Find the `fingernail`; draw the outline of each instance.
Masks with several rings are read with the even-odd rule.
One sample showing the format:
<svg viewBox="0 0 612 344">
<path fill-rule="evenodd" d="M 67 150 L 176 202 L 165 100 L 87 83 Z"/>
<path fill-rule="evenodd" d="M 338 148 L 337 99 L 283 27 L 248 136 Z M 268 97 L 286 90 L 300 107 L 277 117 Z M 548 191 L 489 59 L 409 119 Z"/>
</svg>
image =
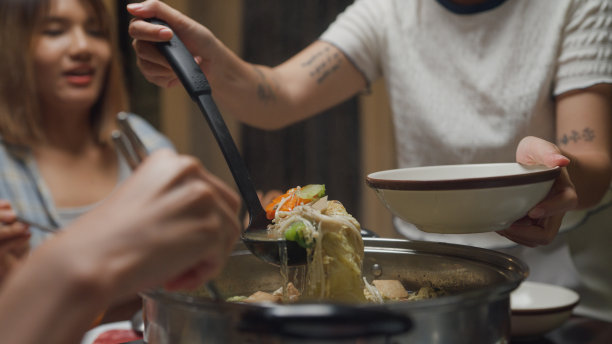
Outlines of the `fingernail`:
<svg viewBox="0 0 612 344">
<path fill-rule="evenodd" d="M 556 154 L 555 157 L 555 161 L 556 159 L 559 163 L 559 166 L 563 167 L 570 163 L 570 159 L 565 156 L 560 154 Z"/>
<path fill-rule="evenodd" d="M 545 215 L 545 211 L 541 208 L 533 208 L 528 214 L 529 217 L 535 219 L 537 219 L 542 217 Z"/>
<path fill-rule="evenodd" d="M 165 38 L 171 38 L 173 34 L 171 29 L 167 28 L 161 28 L 159 31 L 160 35 Z"/>
<path fill-rule="evenodd" d="M 141 9 L 143 7 L 141 3 L 131 3 L 127 5 L 128 10 L 137 11 Z"/>
</svg>

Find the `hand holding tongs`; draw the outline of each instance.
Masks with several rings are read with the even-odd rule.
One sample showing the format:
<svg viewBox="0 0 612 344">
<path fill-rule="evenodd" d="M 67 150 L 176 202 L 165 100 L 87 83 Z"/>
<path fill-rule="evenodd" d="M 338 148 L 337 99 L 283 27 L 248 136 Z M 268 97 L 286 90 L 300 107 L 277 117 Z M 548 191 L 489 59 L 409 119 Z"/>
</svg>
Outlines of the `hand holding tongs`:
<svg viewBox="0 0 612 344">
<path fill-rule="evenodd" d="M 113 141 L 130 166 L 131 170 L 135 170 L 140 163 L 148 156 L 148 152 L 145 146 L 132 128 L 129 122 L 128 114 L 124 112 L 120 112 L 117 116 L 117 120 L 118 130 L 114 130 L 111 134 Z M 205 286 L 211 297 L 216 300 L 223 300 L 216 286 L 213 281 L 209 281 Z"/>
</svg>

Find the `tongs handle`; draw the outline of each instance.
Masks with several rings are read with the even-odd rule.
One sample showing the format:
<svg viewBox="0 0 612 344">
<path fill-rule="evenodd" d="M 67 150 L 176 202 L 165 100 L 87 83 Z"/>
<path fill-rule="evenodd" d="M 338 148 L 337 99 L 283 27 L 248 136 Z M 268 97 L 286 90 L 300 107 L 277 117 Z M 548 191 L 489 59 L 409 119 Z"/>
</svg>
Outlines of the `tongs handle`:
<svg viewBox="0 0 612 344">
<path fill-rule="evenodd" d="M 147 157 L 148 153 L 146 148 L 129 123 L 128 114 L 124 112 L 120 112 L 117 116 L 117 124 L 119 129 L 112 132 L 111 136 L 115 144 L 127 161 L 133 171 L 139 164 Z"/>
</svg>

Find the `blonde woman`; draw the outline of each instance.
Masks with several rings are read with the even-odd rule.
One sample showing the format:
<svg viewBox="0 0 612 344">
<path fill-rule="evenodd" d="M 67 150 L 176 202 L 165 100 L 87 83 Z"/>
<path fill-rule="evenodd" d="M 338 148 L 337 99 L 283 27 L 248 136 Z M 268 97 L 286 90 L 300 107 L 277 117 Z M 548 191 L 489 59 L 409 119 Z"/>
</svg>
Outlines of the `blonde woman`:
<svg viewBox="0 0 612 344">
<path fill-rule="evenodd" d="M 13 240 L 24 240 L 24 226 L 16 221 L 16 214 L 34 222 L 53 227 L 63 227 L 105 199 L 130 172 L 129 167 L 116 151 L 110 139 L 116 113 L 127 110 L 126 92 L 122 80 L 113 36 L 111 19 L 102 0 L 39 0 L 35 1 L 0 1 L 0 60 L 4 62 L 0 66 L 0 198 L 11 205 L 2 207 L 1 232 L 12 228 Z M 130 121 L 150 151 L 172 145 L 140 117 L 132 115 Z M 30 248 L 36 247 L 49 235 L 31 225 Z"/>
</svg>

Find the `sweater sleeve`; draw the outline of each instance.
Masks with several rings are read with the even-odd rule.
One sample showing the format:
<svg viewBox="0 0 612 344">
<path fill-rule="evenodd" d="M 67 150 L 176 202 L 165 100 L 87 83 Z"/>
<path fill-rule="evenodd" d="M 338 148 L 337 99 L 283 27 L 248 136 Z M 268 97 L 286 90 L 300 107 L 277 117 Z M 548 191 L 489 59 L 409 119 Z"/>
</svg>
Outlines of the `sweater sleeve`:
<svg viewBox="0 0 612 344">
<path fill-rule="evenodd" d="M 341 50 L 346 56 L 364 76 L 369 83 L 374 81 L 382 75 L 379 53 L 383 51 L 382 46 L 384 39 L 384 28 L 385 12 L 391 6 L 389 0 L 357 0 L 338 16 L 335 22 L 321 35 L 320 39 L 332 44 Z"/>
<path fill-rule="evenodd" d="M 601 83 L 612 83 L 612 3 L 608 0 L 580 0 L 574 2 L 570 9 L 564 30 L 558 60 L 558 68 L 555 80 L 555 87 L 554 94 L 559 95 L 568 91 L 592 86 Z"/>
</svg>

